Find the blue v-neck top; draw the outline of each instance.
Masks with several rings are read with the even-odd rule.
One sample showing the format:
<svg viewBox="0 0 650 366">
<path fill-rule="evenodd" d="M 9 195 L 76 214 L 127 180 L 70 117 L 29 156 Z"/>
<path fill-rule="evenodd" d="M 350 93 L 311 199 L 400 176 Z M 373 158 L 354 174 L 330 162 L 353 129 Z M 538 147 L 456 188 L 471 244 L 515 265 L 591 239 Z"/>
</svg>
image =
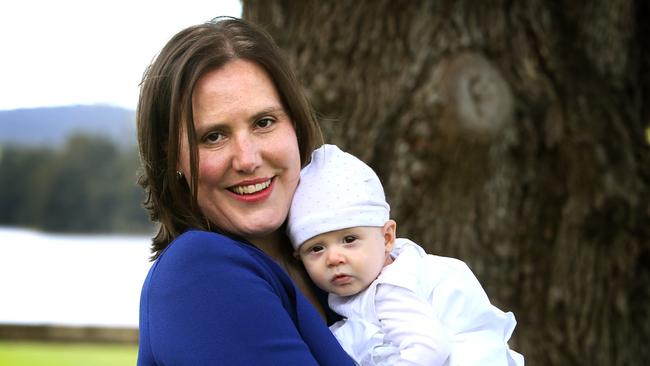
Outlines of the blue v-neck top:
<svg viewBox="0 0 650 366">
<path fill-rule="evenodd" d="M 296 287 L 285 271 L 263 252 L 252 245 L 220 234 L 202 231 L 188 231 L 172 242 L 153 264 L 143 285 L 140 304 L 140 337 L 138 365 L 267 365 L 290 366 L 327 365 L 338 366 L 354 364 L 338 343 L 316 310 Z"/>
</svg>

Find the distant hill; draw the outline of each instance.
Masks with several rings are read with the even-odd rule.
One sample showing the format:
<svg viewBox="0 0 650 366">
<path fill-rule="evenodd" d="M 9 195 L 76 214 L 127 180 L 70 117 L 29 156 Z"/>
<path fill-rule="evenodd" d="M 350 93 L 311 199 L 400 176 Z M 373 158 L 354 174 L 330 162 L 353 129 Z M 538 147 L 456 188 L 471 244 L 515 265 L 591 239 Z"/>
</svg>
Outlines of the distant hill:
<svg viewBox="0 0 650 366">
<path fill-rule="evenodd" d="M 46 146 L 57 147 L 62 145 L 72 133 L 82 133 L 97 136 L 106 136 L 121 146 L 131 146 L 136 144 L 135 111 L 118 107 L 103 105 L 80 105 L 76 106 L 48 107 L 41 108 L 0 111 L 0 144 L 14 144 L 34 146 Z"/>
</svg>

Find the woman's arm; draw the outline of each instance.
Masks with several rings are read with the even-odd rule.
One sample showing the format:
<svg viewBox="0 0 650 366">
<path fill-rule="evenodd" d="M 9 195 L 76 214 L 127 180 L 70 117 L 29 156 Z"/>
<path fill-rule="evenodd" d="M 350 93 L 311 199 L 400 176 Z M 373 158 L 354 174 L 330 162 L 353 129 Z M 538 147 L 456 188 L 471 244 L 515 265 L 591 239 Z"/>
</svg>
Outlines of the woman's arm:
<svg viewBox="0 0 650 366">
<path fill-rule="evenodd" d="M 143 291 L 142 307 L 143 337 L 148 344 L 141 345 L 141 349 L 150 348 L 150 353 L 157 362 L 169 365 L 193 365 L 212 364 L 235 365 L 297 365 L 342 364 L 351 363 L 322 321 L 314 321 L 318 316 L 313 308 L 309 309 L 297 302 L 294 287 L 277 279 L 272 268 L 237 244 L 211 233 L 190 232 L 174 242 L 158 260 Z M 331 360 L 317 360 L 313 354 L 330 354 Z M 327 351 L 311 352 L 313 346 L 324 347 Z M 305 336 L 298 329 L 302 324 L 307 324 Z M 308 346 L 305 338 L 313 340 Z M 314 341 L 322 341 L 317 346 Z"/>
</svg>

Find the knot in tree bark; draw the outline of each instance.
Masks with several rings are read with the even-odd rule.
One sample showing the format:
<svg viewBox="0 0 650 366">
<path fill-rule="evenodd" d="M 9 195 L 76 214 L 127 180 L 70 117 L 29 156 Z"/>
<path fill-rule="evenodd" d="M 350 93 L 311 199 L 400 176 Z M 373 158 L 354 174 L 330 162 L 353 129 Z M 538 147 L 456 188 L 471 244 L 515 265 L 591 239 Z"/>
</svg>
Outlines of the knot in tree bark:
<svg viewBox="0 0 650 366">
<path fill-rule="evenodd" d="M 474 52 L 464 52 L 452 56 L 440 63 L 438 72 L 441 78 L 441 91 L 447 103 L 445 107 L 447 117 L 452 124 L 447 127 L 463 134 L 491 139 L 501 131 L 512 119 L 514 103 L 511 88 L 496 67 L 482 55 Z"/>
</svg>

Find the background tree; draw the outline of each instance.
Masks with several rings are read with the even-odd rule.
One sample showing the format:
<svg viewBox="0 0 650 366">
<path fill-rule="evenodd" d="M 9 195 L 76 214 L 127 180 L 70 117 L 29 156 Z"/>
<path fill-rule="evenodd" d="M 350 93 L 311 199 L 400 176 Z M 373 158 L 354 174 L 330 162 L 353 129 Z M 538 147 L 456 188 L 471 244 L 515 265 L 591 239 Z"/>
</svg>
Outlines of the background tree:
<svg viewBox="0 0 650 366">
<path fill-rule="evenodd" d="M 470 1 L 464 0 L 408 1 L 388 0 L 366 1 L 244 0 L 244 17 L 264 25 L 286 52 L 308 89 L 309 96 L 322 116 L 327 141 L 340 145 L 372 165 L 383 180 L 400 235 L 414 238 L 433 253 L 459 257 L 469 263 L 497 307 L 515 311 L 519 324 L 510 345 L 527 355 L 527 365 L 638 365 L 650 363 L 650 313 L 650 148 L 645 136 L 650 120 L 650 3 L 644 0 L 544 1 Z"/>
<path fill-rule="evenodd" d="M 104 136 L 72 135 L 62 148 L 37 148 L 17 145 L 1 147 L 0 154 L 0 225 L 25 226 L 53 232 L 150 233 L 154 229 L 141 205 L 143 194 L 141 188 L 136 183 L 139 164 L 138 155 L 135 146 L 121 148 Z"/>
</svg>

